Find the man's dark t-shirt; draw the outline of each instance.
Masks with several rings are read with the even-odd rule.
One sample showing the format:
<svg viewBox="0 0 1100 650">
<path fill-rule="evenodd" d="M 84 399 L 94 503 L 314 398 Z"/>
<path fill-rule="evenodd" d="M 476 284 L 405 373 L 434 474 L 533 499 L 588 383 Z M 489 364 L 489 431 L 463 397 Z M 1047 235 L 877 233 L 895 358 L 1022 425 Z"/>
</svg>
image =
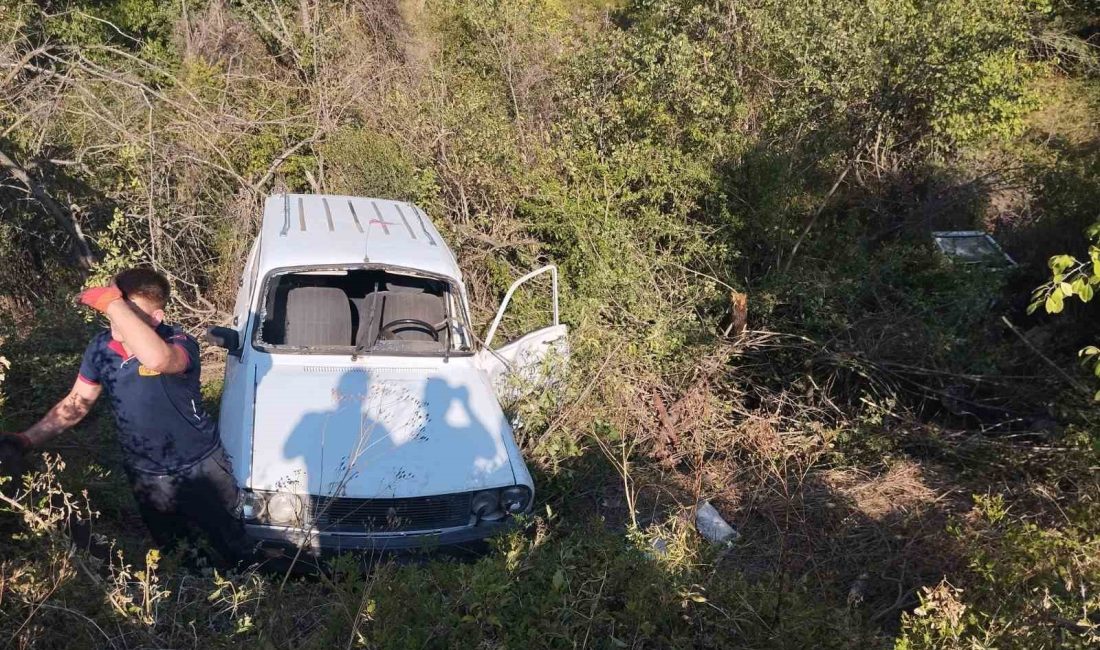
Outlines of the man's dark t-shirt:
<svg viewBox="0 0 1100 650">
<path fill-rule="evenodd" d="M 171 474 L 191 466 L 208 456 L 219 445 L 216 422 L 205 411 L 201 401 L 199 348 L 195 339 L 178 328 L 161 323 L 156 329 L 157 334 L 169 344 L 178 346 L 186 352 L 190 361 L 185 372 L 175 375 L 162 374 L 144 367 L 135 356 L 128 356 L 121 344 L 111 338 L 109 330 L 105 330 L 92 339 L 84 354 L 79 377 L 81 381 L 104 386 L 108 394 L 115 414 L 124 460 L 128 470 L 156 474 Z"/>
</svg>

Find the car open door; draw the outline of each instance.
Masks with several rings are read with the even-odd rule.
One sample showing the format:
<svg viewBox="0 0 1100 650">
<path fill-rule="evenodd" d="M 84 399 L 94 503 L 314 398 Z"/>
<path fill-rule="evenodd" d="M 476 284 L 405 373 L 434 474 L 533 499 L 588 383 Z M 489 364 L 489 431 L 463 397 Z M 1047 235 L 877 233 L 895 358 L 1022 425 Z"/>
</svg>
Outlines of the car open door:
<svg viewBox="0 0 1100 650">
<path fill-rule="evenodd" d="M 568 327 L 559 322 L 558 276 L 556 266 L 551 265 L 537 269 L 516 280 L 509 289 L 484 339 L 484 348 L 477 353 L 477 365 L 487 372 L 494 387 L 502 401 L 510 401 L 558 379 L 568 359 L 569 351 L 567 337 Z M 523 284 L 545 273 L 551 275 L 552 321 L 549 326 L 532 331 L 500 347 L 493 348 L 496 334 L 513 294 Z"/>
</svg>

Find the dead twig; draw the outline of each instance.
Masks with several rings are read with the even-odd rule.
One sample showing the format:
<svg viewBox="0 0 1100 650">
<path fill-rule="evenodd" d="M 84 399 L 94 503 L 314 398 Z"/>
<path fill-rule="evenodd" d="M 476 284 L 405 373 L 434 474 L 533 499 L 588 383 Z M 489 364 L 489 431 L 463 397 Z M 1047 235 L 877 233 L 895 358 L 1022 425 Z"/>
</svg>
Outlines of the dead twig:
<svg viewBox="0 0 1100 650">
<path fill-rule="evenodd" d="M 785 275 L 789 272 L 794 259 L 802 243 L 828 204 L 831 198 L 835 193 L 853 166 L 853 162 L 845 166 L 845 167 L 832 186 L 813 215 L 804 228 L 794 245 L 787 259 L 783 272 Z"/>
</svg>

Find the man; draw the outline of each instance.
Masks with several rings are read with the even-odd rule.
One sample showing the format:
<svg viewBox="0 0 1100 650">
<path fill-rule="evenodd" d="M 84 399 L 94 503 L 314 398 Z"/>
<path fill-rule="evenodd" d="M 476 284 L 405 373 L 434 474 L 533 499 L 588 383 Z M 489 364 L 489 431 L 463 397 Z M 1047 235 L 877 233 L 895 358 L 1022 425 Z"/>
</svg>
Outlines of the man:
<svg viewBox="0 0 1100 650">
<path fill-rule="evenodd" d="M 84 354 L 79 373 L 71 391 L 36 424 L 24 432 L 5 435 L 25 450 L 40 446 L 81 421 L 105 388 L 115 415 L 125 469 L 145 523 L 159 546 L 171 549 L 187 532 L 192 522 L 206 533 L 216 549 L 228 560 L 243 552 L 243 527 L 236 515 L 238 492 L 228 456 L 221 445 L 215 422 L 203 409 L 200 391 L 200 361 L 198 344 L 192 336 L 162 321 L 170 290 L 166 277 L 150 269 L 135 268 L 118 273 L 112 286 L 88 289 L 80 295 L 79 302 L 106 315 L 111 325 L 92 339 Z"/>
</svg>

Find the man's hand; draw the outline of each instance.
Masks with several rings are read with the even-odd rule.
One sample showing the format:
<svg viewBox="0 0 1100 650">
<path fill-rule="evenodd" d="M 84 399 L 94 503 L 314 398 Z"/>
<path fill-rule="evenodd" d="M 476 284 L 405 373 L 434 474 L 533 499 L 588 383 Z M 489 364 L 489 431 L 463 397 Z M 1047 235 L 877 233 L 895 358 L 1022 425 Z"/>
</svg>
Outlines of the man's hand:
<svg viewBox="0 0 1100 650">
<path fill-rule="evenodd" d="M 0 434 L 0 442 L 2 442 L 16 446 L 22 451 L 26 451 L 34 446 L 25 432 L 5 432 Z"/>
<path fill-rule="evenodd" d="M 109 287 L 97 287 L 88 289 L 82 292 L 79 297 L 79 302 L 100 312 L 106 313 L 108 307 L 114 302 L 122 299 L 122 293 L 117 287 L 111 286 Z"/>
<path fill-rule="evenodd" d="M 0 478 L 7 477 L 15 480 L 2 486 L 5 492 L 13 488 L 13 484 L 17 489 L 20 484 L 19 478 L 25 471 L 25 448 L 18 441 L 17 434 L 0 434 Z"/>
</svg>

